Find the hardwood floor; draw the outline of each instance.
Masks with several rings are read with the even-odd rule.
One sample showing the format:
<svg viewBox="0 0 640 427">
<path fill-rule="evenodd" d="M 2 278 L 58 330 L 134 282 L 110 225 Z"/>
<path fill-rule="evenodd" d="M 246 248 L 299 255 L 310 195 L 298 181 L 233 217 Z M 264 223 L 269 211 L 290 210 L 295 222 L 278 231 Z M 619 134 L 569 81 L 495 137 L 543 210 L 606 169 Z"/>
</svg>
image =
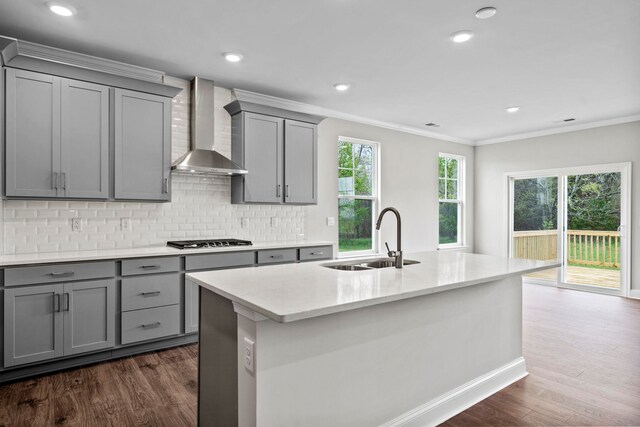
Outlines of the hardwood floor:
<svg viewBox="0 0 640 427">
<path fill-rule="evenodd" d="M 578 426 L 640 425 L 640 301 L 584 292 L 525 284 L 523 300 L 523 350 L 530 375 L 447 421 L 443 426 L 528 425 L 553 426 L 569 425 Z"/>
<path fill-rule="evenodd" d="M 530 375 L 447 421 L 444 426 L 487 426 L 640 425 L 640 301 L 576 291 L 531 285 L 524 285 L 524 353 Z M 197 344 L 146 354 L 0 386 L 0 426 L 50 426 L 59 425 L 82 426 L 193 426 L 196 422 L 196 398 Z"/>
</svg>

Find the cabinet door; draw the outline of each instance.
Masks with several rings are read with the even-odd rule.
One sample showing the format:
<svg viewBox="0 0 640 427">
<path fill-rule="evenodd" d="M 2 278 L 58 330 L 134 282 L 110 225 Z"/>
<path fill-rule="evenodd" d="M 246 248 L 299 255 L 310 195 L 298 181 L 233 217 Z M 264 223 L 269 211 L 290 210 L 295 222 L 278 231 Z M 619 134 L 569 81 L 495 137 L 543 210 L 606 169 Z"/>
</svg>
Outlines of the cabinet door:
<svg viewBox="0 0 640 427">
<path fill-rule="evenodd" d="M 64 354 L 69 355 L 109 348 L 115 346 L 115 280 L 98 280 L 65 284 L 61 303 L 64 316 Z"/>
<path fill-rule="evenodd" d="M 65 79 L 61 79 L 61 176 L 60 189 L 65 197 L 78 198 L 109 198 L 109 160 L 108 156 L 109 144 L 108 136 L 109 128 L 109 93 L 107 87 L 99 85 Z"/>
<path fill-rule="evenodd" d="M 11 289 L 5 289 L 4 294 L 4 366 L 8 367 L 55 358 L 63 355 L 63 327 L 61 307 L 62 284 L 55 285 L 42 285 Z"/>
<path fill-rule="evenodd" d="M 27 71 L 6 68 L 6 114 L 6 196 L 43 197 L 56 197 L 60 175 L 60 78 Z"/>
<path fill-rule="evenodd" d="M 281 203 L 283 199 L 283 190 L 282 153 L 284 141 L 283 128 L 283 119 L 254 113 L 243 113 L 244 117 L 244 168 L 248 170 L 248 174 L 244 176 L 244 201 L 260 203 Z"/>
<path fill-rule="evenodd" d="M 169 189 L 171 138 L 171 98 L 118 89 L 114 89 L 113 103 L 114 149 L 115 154 L 114 161 L 114 194 L 116 199 L 170 201 Z"/>
<path fill-rule="evenodd" d="M 285 203 L 311 204 L 317 203 L 317 125 L 297 121 L 285 120 L 285 145 L 284 149 L 285 157 L 284 165 Z"/>
<path fill-rule="evenodd" d="M 199 323 L 199 286 L 185 278 L 185 333 L 197 332 Z"/>
</svg>

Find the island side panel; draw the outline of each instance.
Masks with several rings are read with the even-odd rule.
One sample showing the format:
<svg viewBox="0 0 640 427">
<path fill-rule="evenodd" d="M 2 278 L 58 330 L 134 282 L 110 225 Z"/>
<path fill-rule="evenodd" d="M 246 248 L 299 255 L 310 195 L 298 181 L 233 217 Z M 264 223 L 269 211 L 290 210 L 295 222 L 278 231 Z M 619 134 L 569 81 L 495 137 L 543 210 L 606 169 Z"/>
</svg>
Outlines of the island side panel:
<svg viewBox="0 0 640 427">
<path fill-rule="evenodd" d="M 236 426 L 238 422 L 238 371 L 237 318 L 231 301 L 199 286 L 199 313 L 198 408 L 198 425 L 205 426 Z"/>
<path fill-rule="evenodd" d="M 520 276 L 434 294 L 300 321 L 282 324 L 269 320 L 256 322 L 255 409 L 259 426 L 275 426 L 380 425 L 425 407 L 436 399 L 442 399 L 458 387 L 475 382 L 482 383 L 482 377 L 495 370 L 505 370 L 516 363 L 516 372 L 497 385 L 493 385 L 489 395 L 526 374 L 522 357 L 522 293 Z M 476 402 L 479 396 L 473 394 L 449 404 L 445 418 Z M 418 419 L 420 426 L 443 420 L 443 411 L 435 409 Z"/>
</svg>

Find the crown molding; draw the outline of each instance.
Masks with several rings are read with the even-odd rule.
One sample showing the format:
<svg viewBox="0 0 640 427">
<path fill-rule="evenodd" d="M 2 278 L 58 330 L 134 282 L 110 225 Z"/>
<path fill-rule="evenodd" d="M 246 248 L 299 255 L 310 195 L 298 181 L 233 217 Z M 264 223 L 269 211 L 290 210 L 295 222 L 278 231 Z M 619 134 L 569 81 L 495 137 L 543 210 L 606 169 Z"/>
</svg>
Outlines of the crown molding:
<svg viewBox="0 0 640 427">
<path fill-rule="evenodd" d="M 309 104 L 299 102 L 239 89 L 234 88 L 233 91 L 236 98 L 241 101 L 264 105 L 271 107 L 299 112 L 312 115 L 334 118 L 378 127 L 421 136 L 467 145 L 474 145 L 474 141 L 457 137 L 435 133 L 412 127 L 363 117 Z"/>
<path fill-rule="evenodd" d="M 552 135 L 583 130 L 619 124 L 622 124 L 636 121 L 640 121 L 640 114 L 592 122 L 566 126 L 561 128 L 556 128 L 511 135 L 502 137 L 476 141 L 474 145 L 477 146 L 481 146 L 527 139 L 536 137 Z"/>
</svg>

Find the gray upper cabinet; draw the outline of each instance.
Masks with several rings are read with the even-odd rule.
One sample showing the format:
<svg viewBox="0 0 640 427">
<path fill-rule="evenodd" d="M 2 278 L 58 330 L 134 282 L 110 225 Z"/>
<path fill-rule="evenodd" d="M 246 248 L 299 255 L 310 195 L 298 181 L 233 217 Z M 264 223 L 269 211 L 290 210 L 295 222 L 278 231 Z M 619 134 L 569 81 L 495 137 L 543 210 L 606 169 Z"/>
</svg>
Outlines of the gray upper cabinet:
<svg viewBox="0 0 640 427">
<path fill-rule="evenodd" d="M 289 120 L 285 120 L 285 142 L 284 155 L 285 203 L 306 204 L 317 204 L 317 125 Z"/>
<path fill-rule="evenodd" d="M 108 118 L 108 87 L 26 71 L 7 68 L 6 76 L 6 196 L 13 197 L 79 198 L 107 199 L 109 195 L 108 168 Z"/>
<path fill-rule="evenodd" d="M 283 195 L 283 184 L 282 155 L 284 143 L 283 119 L 275 117 L 251 113 L 243 113 L 236 118 L 241 121 L 241 133 L 232 137 L 239 140 L 233 140 L 232 160 L 251 172 L 247 175 L 234 177 L 233 187 L 237 187 L 233 195 L 236 202 L 255 203 L 280 203 Z"/>
<path fill-rule="evenodd" d="M 232 177 L 232 203 L 299 204 L 317 204 L 317 125 L 263 114 L 242 111 L 232 117 L 232 160 L 248 170 L 248 174 Z"/>
<path fill-rule="evenodd" d="M 42 285 L 10 289 L 5 289 L 4 294 L 4 366 L 8 367 L 55 358 L 63 355 L 63 333 L 62 300 L 63 284 L 54 285 Z"/>
<path fill-rule="evenodd" d="M 112 122 L 114 143 L 114 199 L 170 201 L 170 194 L 171 114 L 171 98 L 119 89 L 113 89 L 113 118 Z"/>
<path fill-rule="evenodd" d="M 88 83 L 62 79 L 61 84 L 61 181 L 60 190 L 63 196 L 71 198 L 91 198 L 106 199 L 109 195 L 109 96 L 108 88 L 104 86 Z"/>
<path fill-rule="evenodd" d="M 41 197 L 57 197 L 60 169 L 60 78 L 26 71 L 7 68 L 5 72 L 6 84 L 5 92 L 6 120 L 5 124 L 6 132 L 6 174 L 5 183 L 7 196 Z"/>
</svg>

